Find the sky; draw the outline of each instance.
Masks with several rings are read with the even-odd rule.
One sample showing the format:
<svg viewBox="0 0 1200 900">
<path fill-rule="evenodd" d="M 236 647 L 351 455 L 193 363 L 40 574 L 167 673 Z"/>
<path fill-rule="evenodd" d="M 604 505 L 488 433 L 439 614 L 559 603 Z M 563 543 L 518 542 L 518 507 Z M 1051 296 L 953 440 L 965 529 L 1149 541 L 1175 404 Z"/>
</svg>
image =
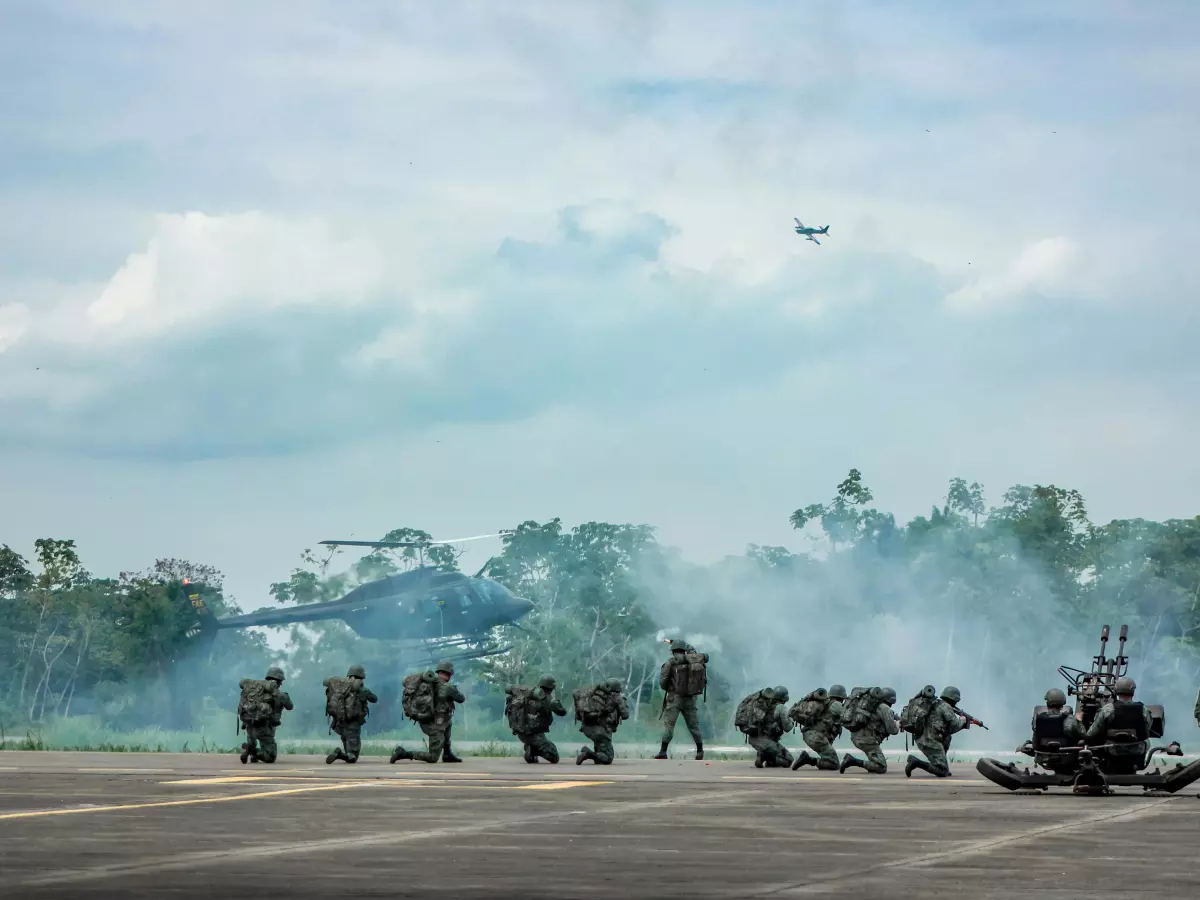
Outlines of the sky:
<svg viewBox="0 0 1200 900">
<path fill-rule="evenodd" d="M 756 543 L 806 547 L 787 522 L 793 508 L 827 499 L 852 466 L 898 519 L 926 513 L 955 475 L 982 482 L 993 504 L 1010 484 L 1052 483 L 1082 491 L 1094 519 L 1190 517 L 1200 511 L 1198 315 L 1200 6 L 1182 2 L 672 2 L 206 2 L 7 0 L 0 7 L 0 540 L 29 555 L 35 537 L 73 538 L 92 572 L 136 571 L 170 555 L 218 566 L 243 609 L 264 605 L 304 549 L 325 538 L 372 538 L 404 525 L 455 538 L 552 518 L 648 523 L 688 557 L 702 562 Z M 793 218 L 831 227 L 819 246 L 792 233 Z M 482 563 L 498 542 L 470 544 L 463 567 Z"/>
</svg>

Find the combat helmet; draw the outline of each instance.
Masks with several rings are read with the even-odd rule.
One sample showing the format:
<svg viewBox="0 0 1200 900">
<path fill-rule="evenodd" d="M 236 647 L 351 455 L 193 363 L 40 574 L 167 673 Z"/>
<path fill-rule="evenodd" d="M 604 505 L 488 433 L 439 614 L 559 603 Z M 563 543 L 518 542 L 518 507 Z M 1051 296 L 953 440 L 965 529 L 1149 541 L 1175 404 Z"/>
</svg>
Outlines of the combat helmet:
<svg viewBox="0 0 1200 900">
<path fill-rule="evenodd" d="M 453 663 L 449 660 L 442 660 L 436 667 L 435 672 L 444 673 L 450 675 L 454 675 L 454 668 Z"/>
<path fill-rule="evenodd" d="M 670 643 L 670 648 L 672 653 L 681 652 L 686 652 L 688 649 L 688 645 L 683 639 L 672 639 Z"/>
<path fill-rule="evenodd" d="M 1132 696 L 1135 692 L 1136 688 L 1136 684 L 1134 680 L 1126 676 L 1122 676 L 1117 679 L 1114 685 L 1113 692 L 1117 695 L 1128 695 Z"/>
<path fill-rule="evenodd" d="M 278 682 L 281 682 L 285 680 L 284 672 L 279 666 L 271 666 L 267 671 L 265 678 L 266 679 L 274 680 Z"/>
<path fill-rule="evenodd" d="M 537 685 L 543 690 L 549 692 L 555 690 L 557 685 L 556 678 L 551 675 L 543 675 Z"/>
<path fill-rule="evenodd" d="M 786 702 L 789 698 L 789 690 L 784 686 L 780 685 L 775 687 L 772 689 L 775 698 L 781 702 Z"/>
<path fill-rule="evenodd" d="M 614 678 L 609 678 L 604 684 L 604 688 L 611 693 L 616 693 L 623 690 L 623 685 L 620 679 Z"/>
<path fill-rule="evenodd" d="M 356 678 L 365 679 L 365 670 L 363 666 L 359 665 L 353 665 L 348 668 L 347 675 L 348 678 Z"/>
<path fill-rule="evenodd" d="M 961 693 L 957 687 L 953 686 L 946 686 L 941 693 L 941 699 L 953 705 L 957 705 L 961 699 Z"/>
<path fill-rule="evenodd" d="M 889 706 L 894 705 L 897 701 L 898 696 L 896 690 L 891 687 L 884 687 L 880 689 L 882 701 Z"/>
<path fill-rule="evenodd" d="M 833 684 L 828 690 L 828 695 L 831 699 L 844 700 L 847 698 L 847 692 L 845 687 L 840 684 Z"/>
<path fill-rule="evenodd" d="M 1054 708 L 1062 707 L 1066 705 L 1067 699 L 1065 692 L 1058 688 L 1054 688 L 1047 691 L 1044 699 L 1047 706 Z"/>
</svg>

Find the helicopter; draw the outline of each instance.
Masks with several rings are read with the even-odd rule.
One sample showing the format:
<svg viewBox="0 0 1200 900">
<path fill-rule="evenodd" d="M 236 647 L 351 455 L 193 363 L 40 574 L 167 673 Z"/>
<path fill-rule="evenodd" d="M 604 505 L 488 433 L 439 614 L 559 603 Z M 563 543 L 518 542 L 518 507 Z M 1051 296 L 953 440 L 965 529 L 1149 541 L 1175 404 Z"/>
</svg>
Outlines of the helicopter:
<svg viewBox="0 0 1200 900">
<path fill-rule="evenodd" d="M 384 541 L 325 540 L 319 543 L 332 547 L 348 546 L 382 549 L 414 548 L 420 552 L 419 567 L 358 585 L 339 599 L 282 608 L 264 607 L 247 614 L 218 618 L 206 606 L 199 588 L 185 581 L 184 585 L 197 620 L 186 632 L 186 637 L 210 645 L 221 630 L 263 626 L 279 627 L 310 622 L 341 620 L 361 637 L 416 644 L 427 658 L 472 659 L 501 654 L 510 648 L 497 646 L 488 633 L 499 625 L 515 625 L 535 607 L 532 601 L 517 596 L 499 582 L 482 576 L 492 562 L 491 558 L 473 575 L 426 565 L 424 551 L 433 545 L 445 545 L 510 534 L 506 531 L 495 534 L 447 540 Z"/>
</svg>

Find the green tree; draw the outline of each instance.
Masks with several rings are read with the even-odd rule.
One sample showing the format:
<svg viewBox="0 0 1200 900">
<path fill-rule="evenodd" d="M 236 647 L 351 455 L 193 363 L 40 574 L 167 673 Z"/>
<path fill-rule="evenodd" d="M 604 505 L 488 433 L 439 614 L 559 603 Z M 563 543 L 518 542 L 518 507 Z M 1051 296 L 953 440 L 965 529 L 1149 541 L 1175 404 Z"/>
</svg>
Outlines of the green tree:
<svg viewBox="0 0 1200 900">
<path fill-rule="evenodd" d="M 852 544 L 859 538 L 865 525 L 879 515 L 875 510 L 866 510 L 866 506 L 873 498 L 873 494 L 862 482 L 861 473 L 856 469 L 851 469 L 846 479 L 838 485 L 835 497 L 825 504 L 812 504 L 794 511 L 789 519 L 794 529 L 803 529 L 810 521 L 819 521 L 824 532 L 836 550 L 840 546 Z"/>
</svg>

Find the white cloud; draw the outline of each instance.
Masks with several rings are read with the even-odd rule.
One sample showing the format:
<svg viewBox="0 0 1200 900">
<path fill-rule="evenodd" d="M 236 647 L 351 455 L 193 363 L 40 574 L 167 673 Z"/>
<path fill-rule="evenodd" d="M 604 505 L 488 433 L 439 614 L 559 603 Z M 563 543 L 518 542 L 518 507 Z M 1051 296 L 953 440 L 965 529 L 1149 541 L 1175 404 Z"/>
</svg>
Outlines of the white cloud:
<svg viewBox="0 0 1200 900">
<path fill-rule="evenodd" d="M 28 328 L 29 312 L 28 307 L 20 303 L 8 303 L 0 306 L 0 354 L 23 338 Z"/>
<path fill-rule="evenodd" d="M 147 0 L 107 4 L 46 0 L 8 17 L 1 73 L 26 85 L 17 103 L 0 96 L 6 137 L 0 191 L 0 440 L 138 453 L 180 454 L 279 453 L 355 439 L 383 423 L 417 442 L 446 420 L 550 416 L 533 441 L 502 443 L 485 427 L 439 432 L 421 450 L 457 462 L 431 478 L 413 456 L 413 476 L 443 487 L 481 446 L 499 482 L 517 455 L 528 468 L 487 511 L 504 522 L 537 513 L 671 521 L 683 544 L 739 547 L 819 450 L 823 473 L 796 493 L 821 495 L 847 457 L 866 452 L 881 483 L 902 484 L 915 466 L 940 486 L 946 469 L 992 481 L 1087 476 L 1090 487 L 1130 501 L 1125 461 L 1078 448 L 1159 432 L 1137 413 L 1139 393 L 1196 373 L 1189 329 L 1198 276 L 1194 118 L 1179 113 L 1196 93 L 1195 36 L 1177 24 L 1187 7 L 1149 13 L 1087 4 L 963 4 L 950 14 L 876 5 L 682 2 L 349 4 L 320 0 L 254 6 L 218 0 L 185 10 Z M 1117 372 L 1131 387 L 1093 417 L 1073 421 L 1073 453 L 1047 456 L 1053 413 L 1015 438 L 1004 431 L 1055 378 L 1055 365 Z M 649 398 L 688 411 L 665 428 L 621 429 Z M 672 478 L 671 491 L 615 490 L 649 461 Z M 557 213 L 573 206 L 598 253 L 560 239 Z M 410 507 L 415 524 L 453 513 L 441 487 Z M 791 216 L 832 226 L 820 248 L 791 233 Z M 1172 399 L 1160 408 L 1179 417 L 1177 438 L 1196 430 L 1195 413 Z M 668 226 L 657 259 L 617 251 L 652 244 L 656 219 Z M 508 239 L 531 253 L 524 267 L 495 256 Z M 1085 341 L 1064 303 L 1090 301 Z M 393 461 L 385 445 L 355 468 L 373 474 Z M 1166 472 L 1170 451 L 1127 445 Z M 319 467 L 296 460 L 284 492 Z M 811 378 L 770 391 L 791 365 Z M 1148 475 L 1143 490 L 1160 498 L 1170 491 Z M 734 386 L 746 393 L 731 405 L 716 396 Z M 688 508 L 699 484 L 718 493 Z M 897 435 L 918 435 L 896 460 Z M 199 407 L 208 429 L 186 428 Z M 688 516 L 712 516 L 689 532 Z M 944 315 L 997 310 L 1008 316 Z"/>
<path fill-rule="evenodd" d="M 1079 262 L 1080 252 L 1075 242 L 1065 237 L 1054 237 L 1039 240 L 1025 245 L 1007 267 L 991 274 L 985 274 L 954 291 L 946 297 L 947 306 L 956 311 L 977 312 L 995 310 L 1030 293 L 1055 293 L 1061 291 L 1071 291 L 1070 275 Z"/>
<path fill-rule="evenodd" d="M 370 242 L 335 238 L 326 224 L 320 220 L 292 221 L 256 212 L 219 216 L 191 212 L 181 215 L 160 215 L 158 232 L 143 252 L 132 254 L 87 312 L 97 334 L 113 332 L 139 337 L 241 308 L 274 309 L 286 306 L 319 303 L 354 305 L 380 286 L 383 268 L 380 252 Z"/>
</svg>

